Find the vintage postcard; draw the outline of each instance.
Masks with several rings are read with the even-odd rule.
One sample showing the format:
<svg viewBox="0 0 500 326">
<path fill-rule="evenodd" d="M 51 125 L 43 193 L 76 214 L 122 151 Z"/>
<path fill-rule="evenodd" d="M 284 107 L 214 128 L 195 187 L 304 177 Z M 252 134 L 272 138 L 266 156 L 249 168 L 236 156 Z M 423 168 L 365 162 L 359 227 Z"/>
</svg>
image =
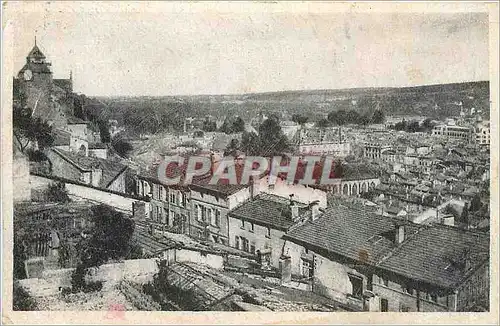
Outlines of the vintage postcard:
<svg viewBox="0 0 500 326">
<path fill-rule="evenodd" d="M 4 2 L 2 6 L 2 238 L 3 260 L 2 323 L 13 324 L 498 324 L 498 48 L 499 18 L 497 2 L 81 2 Z"/>
</svg>

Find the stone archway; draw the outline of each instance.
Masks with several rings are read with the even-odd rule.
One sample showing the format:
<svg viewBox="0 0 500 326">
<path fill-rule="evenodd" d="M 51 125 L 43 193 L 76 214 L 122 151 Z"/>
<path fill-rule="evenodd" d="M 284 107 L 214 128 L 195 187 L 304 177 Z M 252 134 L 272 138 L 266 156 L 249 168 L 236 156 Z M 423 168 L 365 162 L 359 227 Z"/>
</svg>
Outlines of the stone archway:
<svg viewBox="0 0 500 326">
<path fill-rule="evenodd" d="M 370 184 L 370 189 L 374 189 L 375 187 L 375 183 L 372 181 Z"/>
<path fill-rule="evenodd" d="M 337 187 L 338 189 L 337 185 L 333 185 L 332 189 L 332 193 L 335 194 L 337 194 L 338 190 Z"/>
<path fill-rule="evenodd" d="M 358 187 L 356 183 L 355 183 L 353 184 L 352 185 L 352 189 L 351 194 L 353 195 L 357 195 L 358 193 Z"/>
<path fill-rule="evenodd" d="M 347 195 L 349 195 L 349 188 L 348 184 L 344 184 L 342 194 Z"/>
<path fill-rule="evenodd" d="M 367 183 L 365 182 L 363 182 L 361 186 L 361 192 L 366 192 L 368 191 L 367 187 L 368 189 Z"/>
</svg>

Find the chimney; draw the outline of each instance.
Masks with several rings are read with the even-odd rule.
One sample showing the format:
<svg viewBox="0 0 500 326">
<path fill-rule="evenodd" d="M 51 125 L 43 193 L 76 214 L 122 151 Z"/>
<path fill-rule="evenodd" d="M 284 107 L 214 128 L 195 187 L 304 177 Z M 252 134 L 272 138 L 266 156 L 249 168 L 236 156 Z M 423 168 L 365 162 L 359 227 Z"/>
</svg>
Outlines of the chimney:
<svg viewBox="0 0 500 326">
<path fill-rule="evenodd" d="M 298 218 L 299 214 L 299 208 L 297 204 L 293 201 L 293 194 L 291 194 L 290 197 L 290 207 L 292 216 L 292 220 L 296 220 Z"/>
<path fill-rule="evenodd" d="M 212 151 L 210 154 L 211 167 L 210 165 L 210 174 L 212 177 L 215 171 L 215 161 L 214 154 Z"/>
<path fill-rule="evenodd" d="M 311 220 L 314 221 L 318 218 L 321 212 L 320 210 L 319 203 L 320 202 L 316 201 L 311 203 L 311 210 L 312 214 L 311 216 Z"/>
<path fill-rule="evenodd" d="M 255 191 L 254 180 L 253 176 L 250 176 L 249 183 L 250 199 L 252 200 L 254 199 Z"/>
<path fill-rule="evenodd" d="M 405 239 L 405 225 L 402 223 L 396 223 L 395 226 L 395 243 L 398 244 L 402 243 Z"/>
<path fill-rule="evenodd" d="M 98 187 L 102 177 L 102 169 L 97 165 L 93 166 L 92 165 L 91 174 L 91 185 L 95 187 Z"/>
</svg>

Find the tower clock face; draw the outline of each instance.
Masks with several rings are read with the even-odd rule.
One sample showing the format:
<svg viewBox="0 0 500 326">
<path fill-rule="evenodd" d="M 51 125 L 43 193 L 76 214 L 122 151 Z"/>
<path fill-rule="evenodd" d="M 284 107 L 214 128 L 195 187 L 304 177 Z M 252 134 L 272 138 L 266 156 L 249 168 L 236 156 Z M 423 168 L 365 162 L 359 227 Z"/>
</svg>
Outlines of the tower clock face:
<svg viewBox="0 0 500 326">
<path fill-rule="evenodd" d="M 24 79 L 27 81 L 32 79 L 33 78 L 33 74 L 31 70 L 27 69 L 29 70 L 24 71 Z"/>
</svg>

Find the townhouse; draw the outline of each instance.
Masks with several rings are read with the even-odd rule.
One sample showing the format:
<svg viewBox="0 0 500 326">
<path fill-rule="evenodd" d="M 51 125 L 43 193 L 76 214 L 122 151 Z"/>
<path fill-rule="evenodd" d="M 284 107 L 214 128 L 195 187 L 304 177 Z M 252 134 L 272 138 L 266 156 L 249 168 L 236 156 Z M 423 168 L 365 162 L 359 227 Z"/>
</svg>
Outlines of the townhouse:
<svg viewBox="0 0 500 326">
<path fill-rule="evenodd" d="M 230 236 L 229 241 L 230 246 L 257 255 L 261 263 L 265 266 L 269 266 L 278 267 L 284 241 L 281 237 L 293 226 L 308 218 L 312 214 L 319 214 L 319 200 L 308 204 L 295 200 L 292 194 L 288 199 L 284 197 L 266 193 L 261 193 L 254 198 L 229 212 L 229 232 Z"/>
<path fill-rule="evenodd" d="M 487 234 L 460 229 L 440 224 L 420 225 L 381 216 L 362 208 L 349 208 L 338 205 L 329 208 L 322 214 L 313 218 L 294 228 L 283 236 L 285 243 L 281 260 L 286 261 L 292 266 L 290 272 L 311 280 L 312 291 L 335 299 L 360 309 L 372 311 L 466 311 L 476 309 L 488 309 L 489 287 L 489 238 Z"/>
</svg>

